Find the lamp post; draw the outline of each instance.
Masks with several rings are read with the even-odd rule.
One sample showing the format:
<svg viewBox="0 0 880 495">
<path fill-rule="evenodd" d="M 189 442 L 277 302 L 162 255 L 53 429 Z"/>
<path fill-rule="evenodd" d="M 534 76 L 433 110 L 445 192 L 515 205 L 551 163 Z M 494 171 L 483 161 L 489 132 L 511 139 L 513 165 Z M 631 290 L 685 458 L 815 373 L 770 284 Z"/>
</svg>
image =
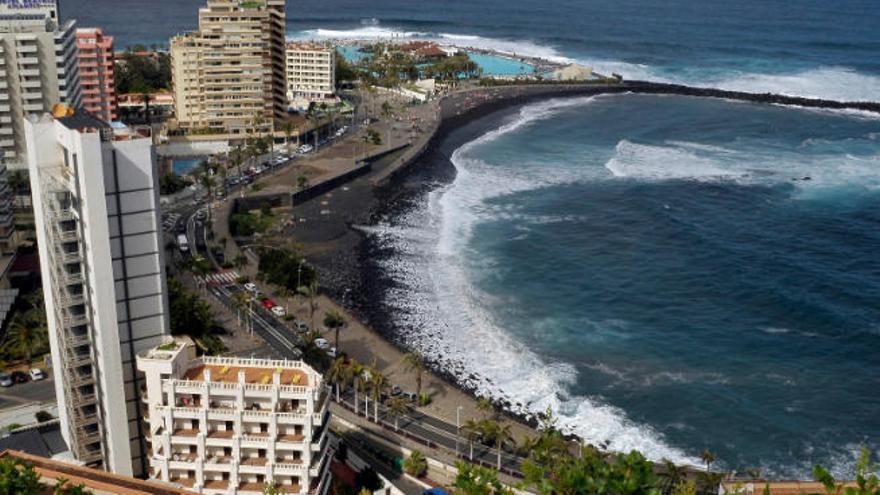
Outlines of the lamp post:
<svg viewBox="0 0 880 495">
<path fill-rule="evenodd" d="M 455 442 L 456 456 L 457 460 L 459 456 L 459 447 L 460 425 L 460 413 L 462 409 L 462 406 L 458 406 L 456 410 L 456 437 Z"/>
</svg>

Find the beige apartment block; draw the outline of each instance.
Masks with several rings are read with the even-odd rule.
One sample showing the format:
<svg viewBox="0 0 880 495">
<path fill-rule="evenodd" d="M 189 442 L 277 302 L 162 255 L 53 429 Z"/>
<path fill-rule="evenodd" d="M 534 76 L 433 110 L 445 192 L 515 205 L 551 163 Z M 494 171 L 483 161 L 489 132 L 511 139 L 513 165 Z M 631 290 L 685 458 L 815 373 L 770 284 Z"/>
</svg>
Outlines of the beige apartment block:
<svg viewBox="0 0 880 495">
<path fill-rule="evenodd" d="M 274 121 L 284 117 L 286 110 L 285 61 L 285 0 L 207 0 L 207 6 L 199 9 L 199 30 L 171 38 L 172 77 L 174 88 L 174 107 L 178 124 L 183 128 L 191 131 L 230 134 L 244 134 L 272 129 Z"/>
<path fill-rule="evenodd" d="M 214 495 L 225 494 L 259 495 L 270 484 L 275 484 L 277 492 L 305 495 L 325 495 L 329 486 L 329 465 L 333 453 L 329 445 L 329 390 L 320 374 L 301 361 L 276 360 L 229 357 L 196 357 L 194 344 L 187 338 L 169 339 L 165 343 L 137 356 L 138 369 L 145 374 L 146 389 L 142 397 L 146 423 L 146 435 L 151 445 L 150 476 L 161 481 L 174 483 L 198 493 Z"/>
</svg>

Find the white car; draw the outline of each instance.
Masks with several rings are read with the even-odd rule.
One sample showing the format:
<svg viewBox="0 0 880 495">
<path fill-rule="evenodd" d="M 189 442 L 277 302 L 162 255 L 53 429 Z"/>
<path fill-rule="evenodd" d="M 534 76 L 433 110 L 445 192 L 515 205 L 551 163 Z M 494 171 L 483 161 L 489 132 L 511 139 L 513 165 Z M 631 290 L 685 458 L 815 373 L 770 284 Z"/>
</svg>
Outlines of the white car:
<svg viewBox="0 0 880 495">
<path fill-rule="evenodd" d="M 281 317 L 285 316 L 286 312 L 284 308 L 280 306 L 272 306 L 271 311 L 274 315 L 278 317 Z"/>
<path fill-rule="evenodd" d="M 314 342 L 317 348 L 322 350 L 326 350 L 330 349 L 330 345 L 328 341 L 326 339 L 322 338 L 317 338 Z"/>
<path fill-rule="evenodd" d="M 337 351 L 336 347 L 330 347 L 332 348 L 326 350 L 325 352 L 328 356 L 332 358 L 336 358 L 337 356 Z"/>
<path fill-rule="evenodd" d="M 29 370 L 29 373 L 31 380 L 36 381 L 42 380 L 46 378 L 45 374 L 44 373 L 41 369 L 37 368 L 33 368 Z"/>
<path fill-rule="evenodd" d="M 259 292 L 259 290 L 255 284 L 250 282 L 248 282 L 244 284 L 244 288 L 249 292 L 255 294 Z"/>
</svg>

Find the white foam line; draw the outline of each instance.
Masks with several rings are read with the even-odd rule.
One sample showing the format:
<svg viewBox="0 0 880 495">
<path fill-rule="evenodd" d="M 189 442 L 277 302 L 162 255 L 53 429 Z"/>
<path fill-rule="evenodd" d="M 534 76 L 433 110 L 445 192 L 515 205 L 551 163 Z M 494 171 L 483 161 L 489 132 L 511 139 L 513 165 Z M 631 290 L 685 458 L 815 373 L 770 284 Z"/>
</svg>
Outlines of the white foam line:
<svg viewBox="0 0 880 495">
<path fill-rule="evenodd" d="M 453 184 L 429 194 L 428 207 L 412 212 L 397 225 L 381 225 L 367 229 L 375 234 L 379 242 L 394 245 L 397 254 L 381 262 L 397 284 L 384 299 L 406 344 L 418 349 L 439 365 L 462 378 L 462 383 L 478 392 L 509 400 L 517 413 L 532 414 L 551 408 L 559 414 L 561 426 L 595 444 L 606 443 L 613 450 L 626 451 L 638 449 L 654 460 L 666 458 L 682 463 L 698 463 L 680 450 L 663 443 L 662 435 L 648 427 L 630 422 L 623 411 L 593 398 L 569 394 L 568 389 L 577 381 L 576 370 L 566 363 L 544 363 L 536 354 L 508 335 L 487 309 L 505 303 L 477 289 L 473 277 L 484 269 L 492 270 L 492 261 L 473 256 L 468 247 L 471 230 L 485 210 L 483 203 L 488 198 L 537 187 L 531 179 L 501 174 L 502 170 L 468 156 L 470 151 L 569 107 L 589 104 L 595 97 L 549 101 L 524 107 L 516 119 L 464 145 L 453 153 L 452 160 L 459 172 Z M 480 376 L 471 379 L 471 372 Z"/>
</svg>

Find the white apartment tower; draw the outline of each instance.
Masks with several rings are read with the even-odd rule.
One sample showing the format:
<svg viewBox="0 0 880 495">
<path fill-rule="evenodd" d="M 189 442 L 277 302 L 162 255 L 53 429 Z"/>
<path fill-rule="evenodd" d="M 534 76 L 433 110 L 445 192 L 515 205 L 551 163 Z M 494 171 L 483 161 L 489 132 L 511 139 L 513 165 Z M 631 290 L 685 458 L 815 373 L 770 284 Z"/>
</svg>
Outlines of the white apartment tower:
<svg viewBox="0 0 880 495">
<path fill-rule="evenodd" d="M 78 74 L 75 21 L 59 22 L 57 0 L 0 0 L 0 150 L 4 151 L 9 168 L 17 169 L 26 168 L 24 130 L 24 121 L 27 114 L 48 112 L 55 104 L 62 103 L 72 107 L 79 107 L 81 99 Z"/>
<path fill-rule="evenodd" d="M 336 51 L 333 46 L 313 43 L 290 42 L 286 46 L 286 63 L 287 95 L 289 106 L 296 109 L 306 109 L 311 102 L 319 102 L 334 95 L 336 83 L 335 71 L 336 67 Z"/>
<path fill-rule="evenodd" d="M 86 113 L 76 114 L 65 108 L 57 108 L 55 114 L 30 115 L 25 122 L 27 153 L 55 385 L 63 436 L 77 460 L 121 474 L 138 475 L 146 471 L 147 461 L 139 399 L 142 379 L 137 372 L 136 353 L 160 343 L 169 331 L 169 315 L 159 217 L 158 182 L 151 139 L 115 134 L 107 124 Z"/>
<path fill-rule="evenodd" d="M 138 356 L 138 369 L 145 373 L 146 393 L 143 398 L 151 447 L 151 477 L 183 486 L 196 492 L 211 495 L 260 495 L 268 484 L 274 484 L 277 492 L 304 495 L 325 495 L 329 486 L 329 466 L 333 452 L 329 445 L 329 393 L 321 375 L 301 361 L 254 359 L 227 357 L 196 357 L 194 345 L 187 339 L 170 340 Z"/>
</svg>

